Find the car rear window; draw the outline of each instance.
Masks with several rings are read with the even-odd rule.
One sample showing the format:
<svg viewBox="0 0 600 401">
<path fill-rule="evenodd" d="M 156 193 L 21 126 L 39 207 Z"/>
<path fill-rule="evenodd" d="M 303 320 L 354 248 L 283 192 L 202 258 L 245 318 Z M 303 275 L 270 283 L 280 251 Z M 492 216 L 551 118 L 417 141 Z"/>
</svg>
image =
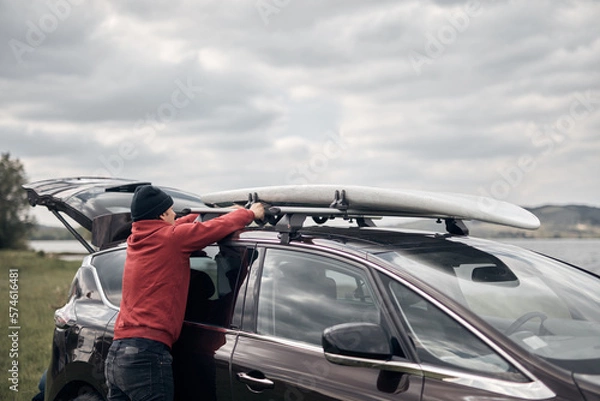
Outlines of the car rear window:
<svg viewBox="0 0 600 401">
<path fill-rule="evenodd" d="M 109 302 L 118 307 L 120 305 L 122 294 L 122 280 L 126 253 L 125 248 L 113 251 L 99 254 L 93 258 L 92 265 L 95 266 L 101 283 L 102 290 Z"/>
</svg>

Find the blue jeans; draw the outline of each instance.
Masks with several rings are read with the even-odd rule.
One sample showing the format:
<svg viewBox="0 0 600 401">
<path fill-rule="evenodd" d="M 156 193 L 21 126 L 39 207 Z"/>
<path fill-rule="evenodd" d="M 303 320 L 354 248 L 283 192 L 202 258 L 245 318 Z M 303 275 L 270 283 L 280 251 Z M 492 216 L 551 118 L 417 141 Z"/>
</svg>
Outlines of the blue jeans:
<svg viewBox="0 0 600 401">
<path fill-rule="evenodd" d="M 45 370 L 42 375 L 41 377 L 38 385 L 39 393 L 35 395 L 32 399 L 32 401 L 44 401 L 45 386 L 46 382 L 47 370 Z"/>
<path fill-rule="evenodd" d="M 172 358 L 169 348 L 163 343 L 151 340 L 138 338 L 115 340 L 110 347 L 106 360 L 105 375 L 107 381 L 109 401 L 172 401 L 174 392 L 172 365 Z"/>
</svg>

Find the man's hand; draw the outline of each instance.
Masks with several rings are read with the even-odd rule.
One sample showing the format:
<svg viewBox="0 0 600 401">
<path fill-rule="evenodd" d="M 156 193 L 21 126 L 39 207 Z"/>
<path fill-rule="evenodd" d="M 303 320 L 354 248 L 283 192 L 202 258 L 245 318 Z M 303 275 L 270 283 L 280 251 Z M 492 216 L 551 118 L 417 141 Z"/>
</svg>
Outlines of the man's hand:
<svg viewBox="0 0 600 401">
<path fill-rule="evenodd" d="M 263 220 L 265 215 L 264 207 L 262 203 L 258 202 L 251 204 L 249 211 L 250 209 L 254 214 L 254 219 L 257 220 Z"/>
</svg>

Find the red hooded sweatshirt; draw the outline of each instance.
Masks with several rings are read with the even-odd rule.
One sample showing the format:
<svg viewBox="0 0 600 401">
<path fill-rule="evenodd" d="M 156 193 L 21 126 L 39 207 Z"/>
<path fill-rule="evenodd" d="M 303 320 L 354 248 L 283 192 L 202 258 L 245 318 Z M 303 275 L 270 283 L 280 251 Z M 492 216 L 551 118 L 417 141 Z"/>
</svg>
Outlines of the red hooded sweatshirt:
<svg viewBox="0 0 600 401">
<path fill-rule="evenodd" d="M 206 222 L 193 222 L 198 216 L 193 214 L 179 219 L 172 225 L 162 220 L 141 220 L 133 223 L 131 235 L 127 239 L 127 254 L 123 277 L 122 299 L 114 330 L 114 339 L 134 338 L 144 338 L 162 342 L 171 348 L 173 343 L 178 339 L 183 323 L 189 286 L 190 274 L 189 258 L 191 253 L 207 246 L 242 228 L 253 220 L 254 214 L 251 210 L 240 209 Z"/>
</svg>

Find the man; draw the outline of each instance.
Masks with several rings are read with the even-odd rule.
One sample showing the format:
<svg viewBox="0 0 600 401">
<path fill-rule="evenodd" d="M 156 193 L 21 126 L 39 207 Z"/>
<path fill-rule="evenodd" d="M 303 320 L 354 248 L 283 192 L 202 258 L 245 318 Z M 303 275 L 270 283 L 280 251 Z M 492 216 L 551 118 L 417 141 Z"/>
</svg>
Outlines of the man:
<svg viewBox="0 0 600 401">
<path fill-rule="evenodd" d="M 169 401 L 173 399 L 173 382 L 171 348 L 181 332 L 185 312 L 190 276 L 189 258 L 191 253 L 225 237 L 257 219 L 264 219 L 264 207 L 259 203 L 253 204 L 250 209 L 240 209 L 206 222 L 196 222 L 197 215 L 192 214 L 176 220 L 172 198 L 157 187 L 145 185 L 136 188 L 131 205 L 132 231 L 127 240 L 127 254 L 123 278 L 122 300 L 114 329 L 114 339 L 106 360 L 105 374 L 107 379 L 109 401 L 133 401 L 152 400 Z"/>
</svg>

